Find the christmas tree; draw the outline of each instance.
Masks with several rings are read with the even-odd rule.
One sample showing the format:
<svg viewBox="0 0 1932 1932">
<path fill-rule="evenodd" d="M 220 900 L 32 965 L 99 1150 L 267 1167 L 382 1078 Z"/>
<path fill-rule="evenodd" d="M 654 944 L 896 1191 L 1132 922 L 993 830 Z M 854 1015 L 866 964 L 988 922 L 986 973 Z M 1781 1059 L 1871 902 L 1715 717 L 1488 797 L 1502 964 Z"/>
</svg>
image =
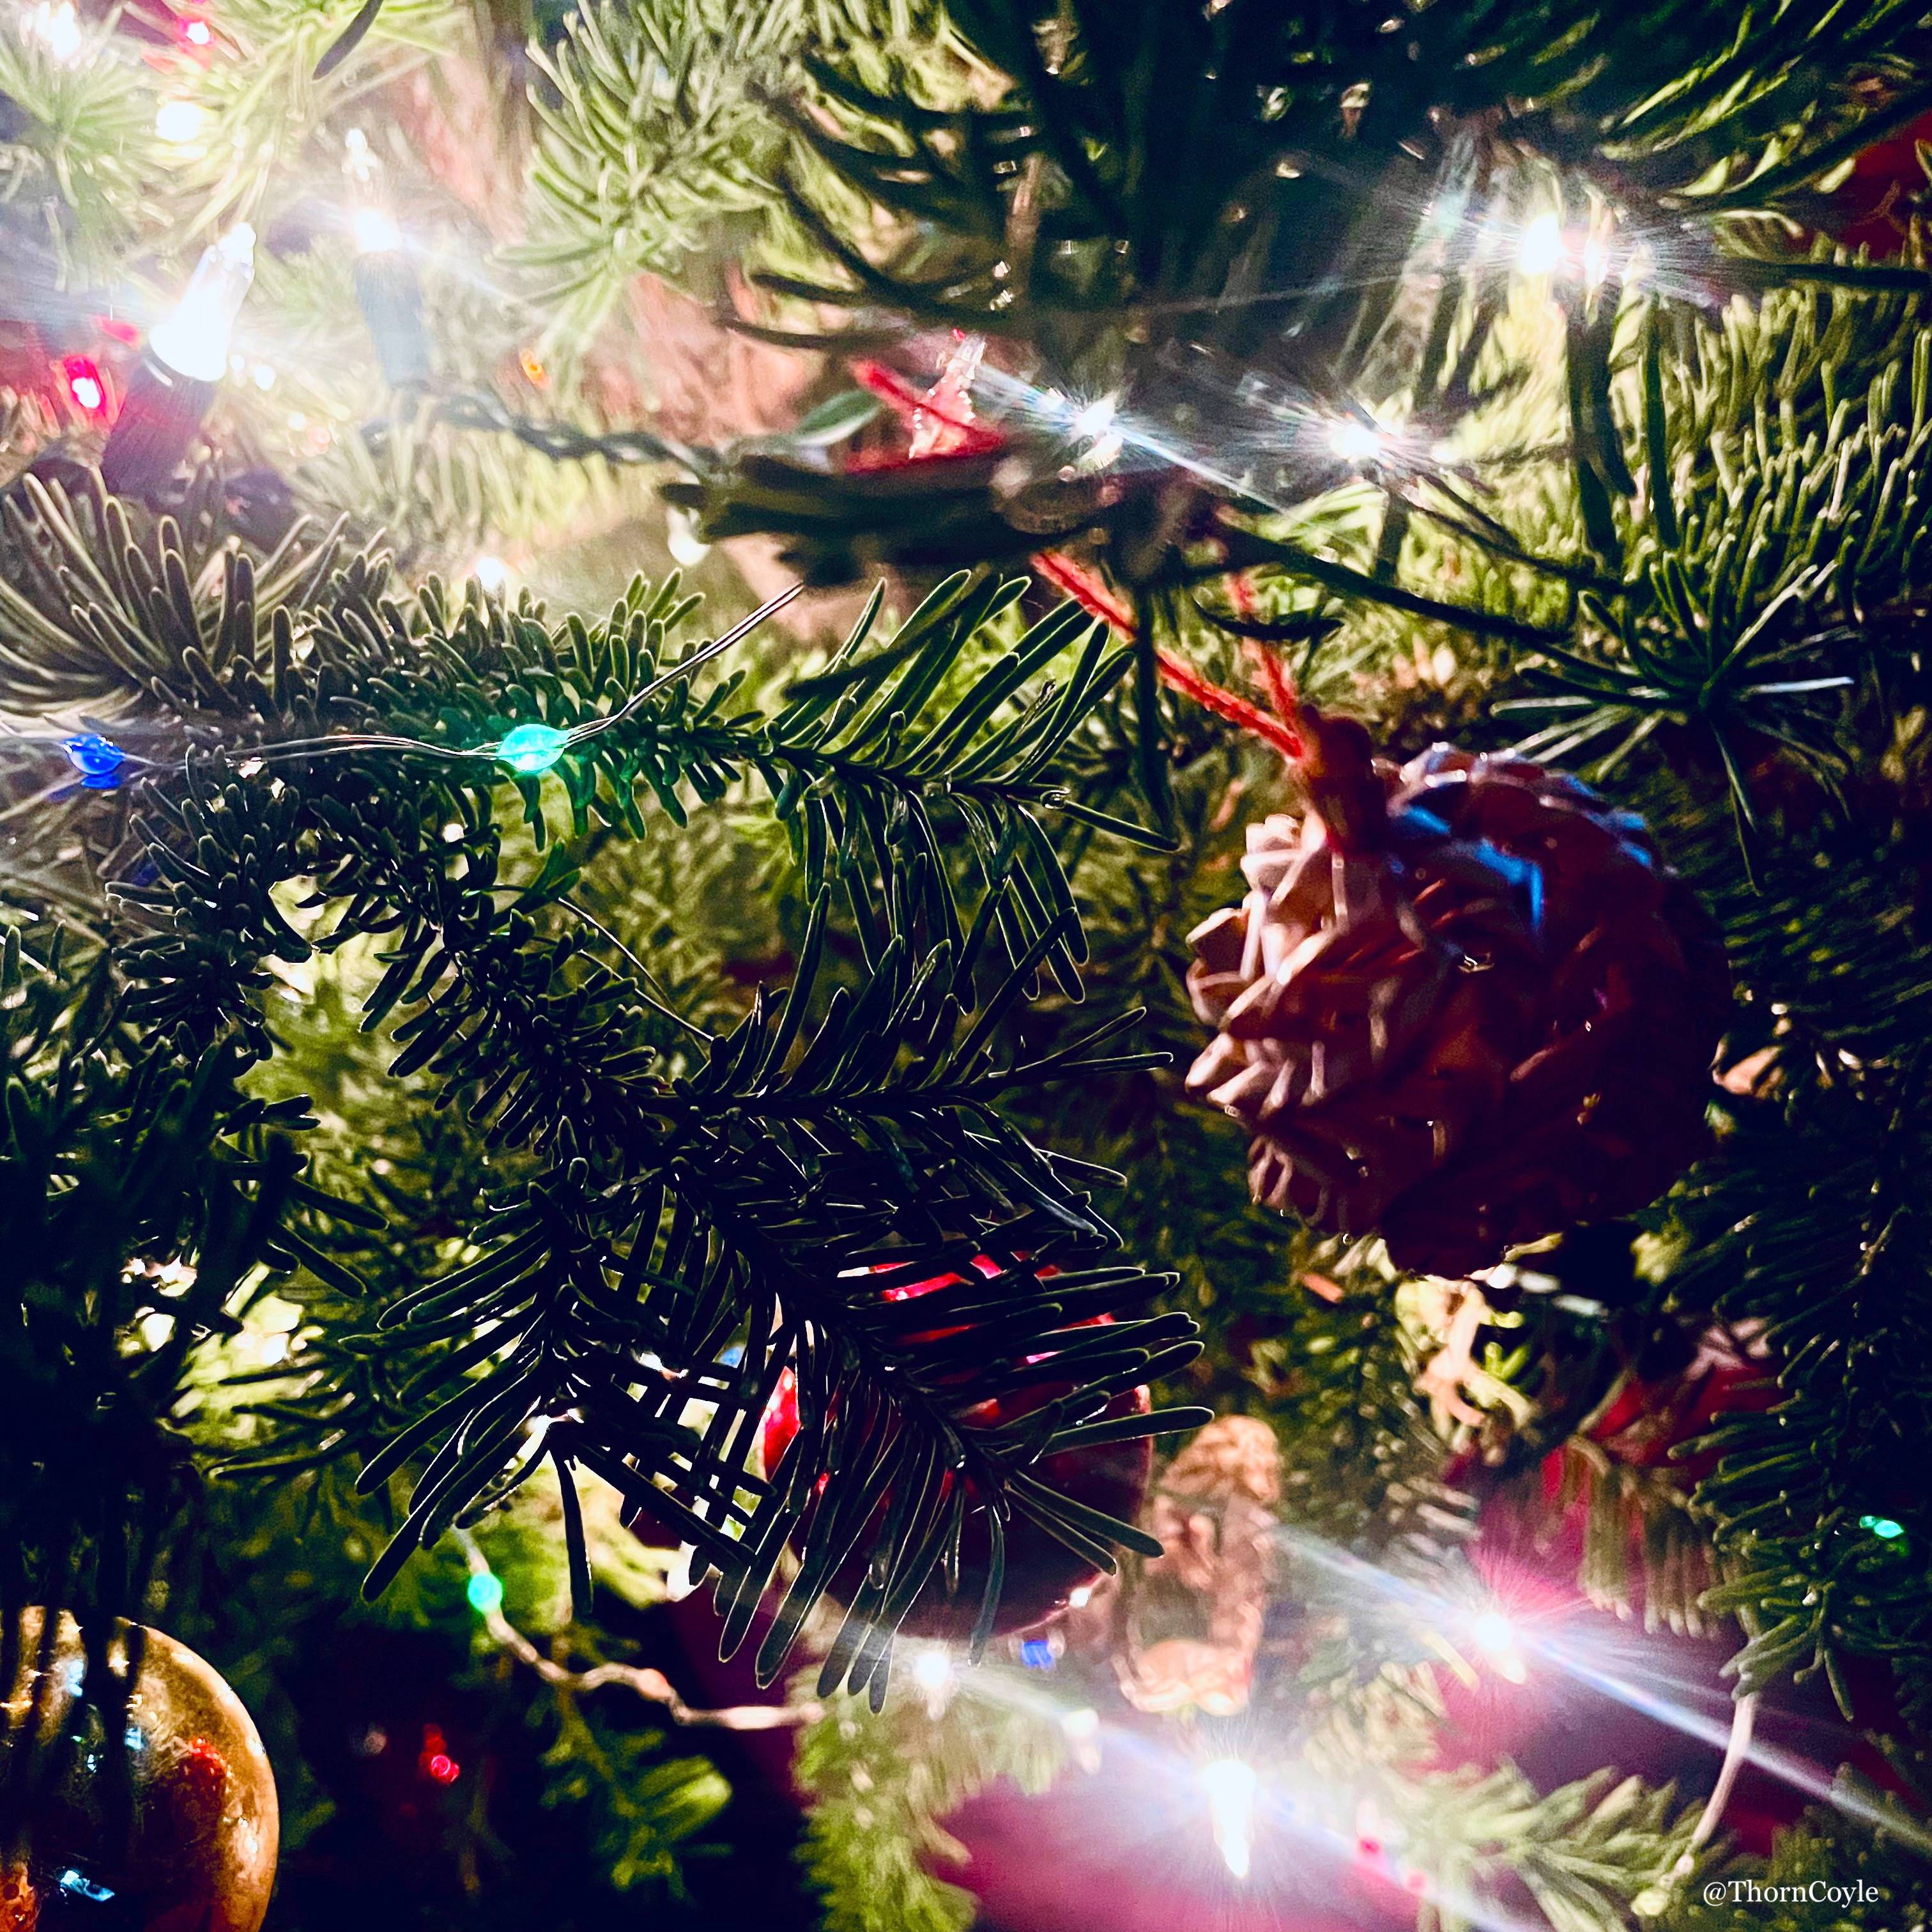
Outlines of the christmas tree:
<svg viewBox="0 0 1932 1932">
<path fill-rule="evenodd" d="M 864 1932 L 1082 1925 L 1903 1929 L 1932 1914 L 1932 1521 L 1913 1471 L 1932 1450 L 1932 1254 L 1924 1216 L 1932 990 L 1932 310 L 1923 232 L 1932 16 L 1907 4 L 1092 0 L 624 0 L 528 8 L 430 0 L 0 0 L 0 1927 L 602 1928 L 626 1916 Z"/>
</svg>

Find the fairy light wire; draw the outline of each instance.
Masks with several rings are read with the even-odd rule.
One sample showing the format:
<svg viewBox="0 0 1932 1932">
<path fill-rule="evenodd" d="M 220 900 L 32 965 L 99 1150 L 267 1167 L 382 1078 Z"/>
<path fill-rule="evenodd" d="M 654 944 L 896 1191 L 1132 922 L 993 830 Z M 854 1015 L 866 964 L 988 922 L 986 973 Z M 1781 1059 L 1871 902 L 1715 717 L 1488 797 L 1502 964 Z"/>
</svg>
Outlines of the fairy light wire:
<svg viewBox="0 0 1932 1932">
<path fill-rule="evenodd" d="M 497 763 L 517 730 L 530 727 L 556 734 L 556 742 L 546 746 L 545 763 L 526 772 L 532 776 L 567 752 L 628 721 L 648 701 L 738 644 L 801 594 L 805 585 L 797 581 L 780 592 L 728 631 L 658 676 L 610 712 L 561 730 L 537 721 L 523 721 L 491 744 L 469 747 L 451 746 L 392 733 L 344 734 L 245 747 L 226 746 L 217 754 L 258 765 L 374 752 L 428 756 L 452 762 Z M 64 733 L 56 737 L 22 734 L 0 738 L 0 752 L 12 747 L 62 749 L 76 767 L 73 784 L 101 790 L 116 788 L 94 783 L 74 748 L 99 734 Z M 170 765 L 104 740 L 103 746 L 118 754 L 116 771 L 130 766 L 151 772 L 171 769 Z M 196 763 L 192 752 L 180 761 L 184 773 Z"/>
</svg>

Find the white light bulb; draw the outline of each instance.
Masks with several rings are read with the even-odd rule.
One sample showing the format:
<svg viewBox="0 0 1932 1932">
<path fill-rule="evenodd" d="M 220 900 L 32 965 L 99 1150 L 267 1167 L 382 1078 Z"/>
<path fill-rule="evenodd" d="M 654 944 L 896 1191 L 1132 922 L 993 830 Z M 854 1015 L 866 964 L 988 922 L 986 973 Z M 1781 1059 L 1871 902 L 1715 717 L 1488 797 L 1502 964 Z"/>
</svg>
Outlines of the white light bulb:
<svg viewBox="0 0 1932 1932">
<path fill-rule="evenodd" d="M 1510 1620 L 1499 1610 L 1492 1609 L 1480 1612 L 1473 1621 L 1471 1630 L 1476 1645 L 1486 1654 L 1498 1675 L 1509 1682 L 1520 1684 L 1526 1680 L 1528 1672 L 1519 1649 L 1517 1635 Z"/>
<path fill-rule="evenodd" d="M 1382 439 L 1373 428 L 1353 418 L 1340 420 L 1330 428 L 1329 440 L 1334 453 L 1345 462 L 1363 466 L 1373 461 L 1382 452 Z"/>
<path fill-rule="evenodd" d="M 75 8 L 69 0 L 59 0 L 59 4 L 50 4 L 50 0 L 40 0 L 40 3 L 24 10 L 22 24 L 26 32 L 40 40 L 56 63 L 69 65 L 80 56 L 85 39 Z"/>
<path fill-rule="evenodd" d="M 1565 252 L 1560 222 L 1556 214 L 1546 212 L 1537 217 L 1523 232 L 1518 253 L 1517 266 L 1521 273 L 1531 278 L 1548 274 L 1556 268 Z"/>
<path fill-rule="evenodd" d="M 1098 440 L 1112 428 L 1117 412 L 1117 401 L 1113 397 L 1103 397 L 1082 407 L 1074 417 L 1071 426 L 1074 436 L 1084 440 Z"/>
<path fill-rule="evenodd" d="M 1216 1760 L 1202 1767 L 1198 1776 L 1208 1798 L 1214 1840 L 1230 1872 L 1238 1881 L 1246 1879 L 1251 1864 L 1252 1823 L 1258 1778 L 1252 1767 L 1238 1758 Z"/>
<path fill-rule="evenodd" d="M 226 369 L 233 325 L 253 280 L 255 235 L 250 225 L 240 223 L 203 254 L 175 312 L 150 332 L 148 350 L 167 368 L 184 377 L 210 383 L 219 382 Z"/>
<path fill-rule="evenodd" d="M 206 110 L 198 104 L 182 98 L 164 100 L 156 111 L 154 131 L 161 140 L 172 146 L 189 146 L 198 140 L 208 120 Z"/>
<path fill-rule="evenodd" d="M 212 43 L 212 31 L 207 22 L 200 20 L 190 20 L 183 28 L 183 37 L 190 44 L 199 47 L 206 47 Z"/>
<path fill-rule="evenodd" d="M 667 547 L 674 561 L 686 568 L 694 567 L 708 555 L 710 546 L 698 536 L 696 519 L 689 511 L 673 506 L 666 511 Z"/>
<path fill-rule="evenodd" d="M 508 583 L 510 574 L 509 566 L 500 557 L 488 553 L 477 556 L 470 566 L 470 574 L 487 594 L 495 594 L 502 591 Z"/>
<path fill-rule="evenodd" d="M 951 1680 L 952 1666 L 944 1649 L 930 1646 L 920 1652 L 912 1664 L 912 1674 L 916 1684 L 930 1696 L 936 1696 L 946 1688 Z"/>
<path fill-rule="evenodd" d="M 358 208 L 352 216 L 352 226 L 356 249 L 359 256 L 400 252 L 404 243 L 400 226 L 386 210 L 374 206 Z"/>
</svg>

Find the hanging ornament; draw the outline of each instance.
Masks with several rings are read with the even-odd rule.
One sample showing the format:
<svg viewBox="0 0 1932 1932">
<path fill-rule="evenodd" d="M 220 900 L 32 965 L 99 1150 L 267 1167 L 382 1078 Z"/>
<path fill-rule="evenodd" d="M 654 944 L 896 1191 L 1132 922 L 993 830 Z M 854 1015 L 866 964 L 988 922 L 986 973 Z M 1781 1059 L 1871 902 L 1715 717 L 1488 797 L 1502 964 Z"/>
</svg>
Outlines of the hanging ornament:
<svg viewBox="0 0 1932 1932">
<path fill-rule="evenodd" d="M 253 280 L 255 236 L 251 226 L 242 222 L 204 252 L 177 308 L 151 332 L 146 347 L 136 366 L 100 463 L 103 482 L 113 494 L 140 497 L 152 496 L 170 480 L 187 456 L 226 369 L 233 326 Z"/>
<path fill-rule="evenodd" d="M 1882 260 L 1901 255 L 1915 219 L 1922 219 L 1932 194 L 1920 152 L 1932 140 L 1932 114 L 1922 114 L 1887 136 L 1862 149 L 1830 193 L 1820 197 L 1818 224 L 1840 247 L 1868 249 L 1874 258 Z"/>
<path fill-rule="evenodd" d="M 1334 1233 L 1383 1235 L 1395 1264 L 1408 1271 L 1458 1275 L 1494 1262 L 1509 1247 L 1652 1201 L 1702 1151 L 1710 1064 L 1729 1012 L 1729 975 L 1715 926 L 1659 856 L 1646 828 L 1572 777 L 1522 759 L 1436 747 L 1397 772 L 1376 760 L 1362 725 L 1304 707 L 1298 736 L 1310 808 L 1301 820 L 1278 814 L 1248 829 L 1247 898 L 1198 928 L 1188 982 L 1197 1012 L 1220 1031 L 1190 1071 L 1186 1086 L 1249 1129 L 1253 1196 Z"/>
<path fill-rule="evenodd" d="M 257 1932 L 267 1910 L 278 1852 L 278 1807 L 272 1772 L 255 1726 L 231 1687 L 200 1657 L 158 1630 L 139 1630 L 140 1665 L 122 1707 L 114 1696 L 80 1697 L 88 1665 L 79 1628 L 65 1612 L 58 1617 L 50 1653 L 44 1653 L 44 1612 L 28 1608 L 19 1618 L 19 1663 L 0 1708 L 0 1813 L 14 1828 L 0 1846 L 0 1932 L 46 1932 L 90 1909 L 97 1922 L 137 1932 Z M 129 1626 L 110 1645 L 110 1662 L 117 1677 L 128 1670 Z"/>
<path fill-rule="evenodd" d="M 1022 1636 L 1059 1621 L 1076 1593 L 1091 1588 L 1103 1574 L 1025 1516 L 1016 1513 L 1006 1523 L 1004 1576 L 992 1635 Z M 1042 1457 L 1031 1472 L 1048 1488 L 1126 1522 L 1136 1521 L 1145 1501 L 1153 1456 L 1151 1441 L 1142 1438 L 1076 1448 Z M 992 1558 L 986 1506 L 970 1478 L 950 1471 L 942 1480 L 946 1488 L 964 1479 L 968 1495 L 956 1587 L 950 1591 L 941 1571 L 930 1577 L 898 1628 L 908 1636 L 964 1642 L 973 1634 Z M 799 1431 L 796 1383 L 788 1370 L 782 1377 L 760 1427 L 760 1449 L 766 1472 L 774 1471 Z M 1034 1412 L 1067 1390 L 1048 1384 L 973 1405 L 956 1418 L 964 1429 L 990 1430 Z M 1150 1406 L 1149 1390 L 1143 1386 L 1112 1400 L 1100 1414 L 1108 1418 L 1148 1413 Z M 884 1291 L 888 1300 L 908 1300 L 960 1283 L 962 1276 L 950 1274 Z M 833 1591 L 849 1601 L 862 1581 L 862 1567 L 856 1564 L 840 1574 Z M 988 1276 L 1000 1273 L 999 1263 L 981 1256 L 974 1264 Z M 962 1331 L 953 1327 L 908 1340 L 935 1341 Z M 890 1490 L 880 1504 L 878 1521 L 882 1522 L 893 1500 Z M 1071 1325 L 1084 1328 L 1112 1319 L 1104 1316 Z"/>
</svg>

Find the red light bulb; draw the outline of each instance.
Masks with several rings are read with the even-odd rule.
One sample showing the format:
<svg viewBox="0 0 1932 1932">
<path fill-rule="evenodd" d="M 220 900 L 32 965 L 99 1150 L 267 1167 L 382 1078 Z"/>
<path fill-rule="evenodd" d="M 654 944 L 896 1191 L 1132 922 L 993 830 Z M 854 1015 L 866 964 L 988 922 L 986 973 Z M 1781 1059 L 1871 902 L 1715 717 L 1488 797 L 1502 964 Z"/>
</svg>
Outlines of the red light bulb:
<svg viewBox="0 0 1932 1932">
<path fill-rule="evenodd" d="M 89 417 L 104 416 L 109 406 L 106 383 L 98 364 L 86 356 L 75 355 L 65 357 L 60 364 L 62 381 L 67 394 L 76 407 Z"/>
</svg>

